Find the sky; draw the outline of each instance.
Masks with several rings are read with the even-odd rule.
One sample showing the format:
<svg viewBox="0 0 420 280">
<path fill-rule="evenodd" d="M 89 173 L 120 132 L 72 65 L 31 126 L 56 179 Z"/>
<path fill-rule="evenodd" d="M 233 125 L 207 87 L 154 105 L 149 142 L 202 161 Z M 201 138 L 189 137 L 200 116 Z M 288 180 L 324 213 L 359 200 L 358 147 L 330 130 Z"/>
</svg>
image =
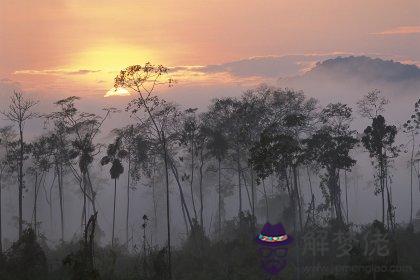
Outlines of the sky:
<svg viewBox="0 0 420 280">
<path fill-rule="evenodd" d="M 350 1 L 334 0 L 261 0 L 257 1 L 243 0 L 210 0 L 204 1 L 190 0 L 166 1 L 132 0 L 93 0 L 89 1 L 71 0 L 18 1 L 0 0 L 0 81 L 3 85 L 2 89 L 9 89 L 11 85 L 27 92 L 34 92 L 44 97 L 56 94 L 75 94 L 83 96 L 93 95 L 102 96 L 112 87 L 113 79 L 118 71 L 129 65 L 150 62 L 171 67 L 191 66 L 177 76 L 181 86 L 192 83 L 198 86 L 237 82 L 248 85 L 257 82 L 254 74 L 245 77 L 231 73 L 229 68 L 219 72 L 200 71 L 210 65 L 222 65 L 255 57 L 280 57 L 292 54 L 305 56 L 316 60 L 318 56 L 341 54 L 361 54 L 376 55 L 410 63 L 418 63 L 420 59 L 420 18 L 420 0 L 354 0 Z"/>
</svg>

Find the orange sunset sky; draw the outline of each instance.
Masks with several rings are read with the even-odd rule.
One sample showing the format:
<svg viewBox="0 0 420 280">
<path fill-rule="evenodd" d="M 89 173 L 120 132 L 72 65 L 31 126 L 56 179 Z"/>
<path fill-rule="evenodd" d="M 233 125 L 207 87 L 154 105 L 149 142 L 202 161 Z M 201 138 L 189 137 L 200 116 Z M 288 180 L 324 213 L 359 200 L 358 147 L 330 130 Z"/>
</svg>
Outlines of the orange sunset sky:
<svg viewBox="0 0 420 280">
<path fill-rule="evenodd" d="M 25 91 L 47 94 L 52 91 L 104 95 L 112 86 L 113 78 L 120 69 L 132 64 L 142 64 L 147 61 L 168 66 L 191 66 L 178 69 L 176 74 L 181 82 L 211 83 L 236 82 L 239 78 L 225 71 L 208 73 L 200 71 L 201 67 L 260 56 L 280 56 L 290 54 L 329 54 L 340 53 L 377 55 L 405 62 L 416 63 L 420 60 L 420 1 L 416 0 L 278 0 L 274 1 L 262 0 L 257 1 L 243 0 L 179 0 L 175 1 L 121 0 L 117 1 L 105 0 L 60 0 L 24 1 L 0 0 L 0 79 L 2 84 L 13 84 Z M 248 82 L 254 77 L 247 77 Z"/>
</svg>

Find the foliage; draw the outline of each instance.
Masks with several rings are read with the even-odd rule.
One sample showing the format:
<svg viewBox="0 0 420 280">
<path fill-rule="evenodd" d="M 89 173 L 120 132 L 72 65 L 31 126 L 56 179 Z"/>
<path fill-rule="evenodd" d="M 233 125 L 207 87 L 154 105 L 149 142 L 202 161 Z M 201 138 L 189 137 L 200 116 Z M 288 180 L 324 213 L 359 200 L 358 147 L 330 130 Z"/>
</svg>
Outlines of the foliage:
<svg viewBox="0 0 420 280">
<path fill-rule="evenodd" d="M 14 243 L 11 247 L 5 254 L 5 264 L 7 273 L 5 273 L 6 278 L 8 274 L 10 278 L 5 279 L 25 280 L 36 279 L 42 280 L 47 278 L 48 272 L 46 257 L 41 247 L 37 241 L 35 232 L 30 228 L 24 230 L 20 239 Z"/>
</svg>

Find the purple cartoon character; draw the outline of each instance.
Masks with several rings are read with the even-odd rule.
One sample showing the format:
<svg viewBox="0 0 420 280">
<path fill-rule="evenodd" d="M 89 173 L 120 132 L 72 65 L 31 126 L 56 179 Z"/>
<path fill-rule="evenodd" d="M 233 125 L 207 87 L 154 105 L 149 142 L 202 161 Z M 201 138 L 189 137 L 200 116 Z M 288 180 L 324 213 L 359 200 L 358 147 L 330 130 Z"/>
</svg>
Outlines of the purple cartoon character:
<svg viewBox="0 0 420 280">
<path fill-rule="evenodd" d="M 286 267 L 287 263 L 287 259 L 288 245 L 293 242 L 293 237 L 287 234 L 282 224 L 278 224 L 272 225 L 270 223 L 266 223 L 262 229 L 260 234 L 256 237 L 256 241 L 259 245 L 258 252 L 261 258 L 261 265 L 265 272 L 273 276 L 278 274 Z"/>
</svg>

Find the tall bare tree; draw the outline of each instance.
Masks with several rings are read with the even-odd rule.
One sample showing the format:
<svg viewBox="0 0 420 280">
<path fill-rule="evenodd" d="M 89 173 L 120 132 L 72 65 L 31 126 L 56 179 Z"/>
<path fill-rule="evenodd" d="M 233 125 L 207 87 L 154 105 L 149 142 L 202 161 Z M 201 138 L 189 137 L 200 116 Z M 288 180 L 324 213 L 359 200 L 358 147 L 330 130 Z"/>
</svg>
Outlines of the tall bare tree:
<svg viewBox="0 0 420 280">
<path fill-rule="evenodd" d="M 173 82 L 172 78 L 167 78 L 168 68 L 161 65 L 152 65 L 151 63 L 147 63 L 143 66 L 139 65 L 134 65 L 120 71 L 119 75 L 115 79 L 115 87 L 124 87 L 130 89 L 138 94 L 138 96 L 134 103 L 135 107 L 131 110 L 134 115 L 140 110 L 144 112 L 147 118 L 146 121 L 150 121 L 154 130 L 155 135 L 158 141 L 162 151 L 162 155 L 164 163 L 166 188 L 166 206 L 167 229 L 168 265 L 168 279 L 172 279 L 171 252 L 170 212 L 169 181 L 167 138 L 165 134 L 165 123 L 158 124 L 155 110 L 159 102 L 158 98 L 152 95 L 157 85 L 164 84 L 171 86 Z M 138 118 L 139 122 L 143 122 L 142 118 Z"/>
<path fill-rule="evenodd" d="M 19 147 L 18 170 L 18 179 L 19 187 L 18 185 L 19 215 L 19 237 L 23 236 L 22 235 L 23 229 L 23 200 L 24 178 L 23 166 L 24 164 L 24 130 L 26 122 L 29 120 L 37 117 L 37 114 L 33 112 L 33 108 L 38 104 L 38 102 L 28 98 L 25 98 L 21 92 L 16 92 L 16 90 L 10 98 L 10 102 L 7 111 L 2 112 L 3 116 L 8 120 L 18 126 L 19 136 Z"/>
</svg>

